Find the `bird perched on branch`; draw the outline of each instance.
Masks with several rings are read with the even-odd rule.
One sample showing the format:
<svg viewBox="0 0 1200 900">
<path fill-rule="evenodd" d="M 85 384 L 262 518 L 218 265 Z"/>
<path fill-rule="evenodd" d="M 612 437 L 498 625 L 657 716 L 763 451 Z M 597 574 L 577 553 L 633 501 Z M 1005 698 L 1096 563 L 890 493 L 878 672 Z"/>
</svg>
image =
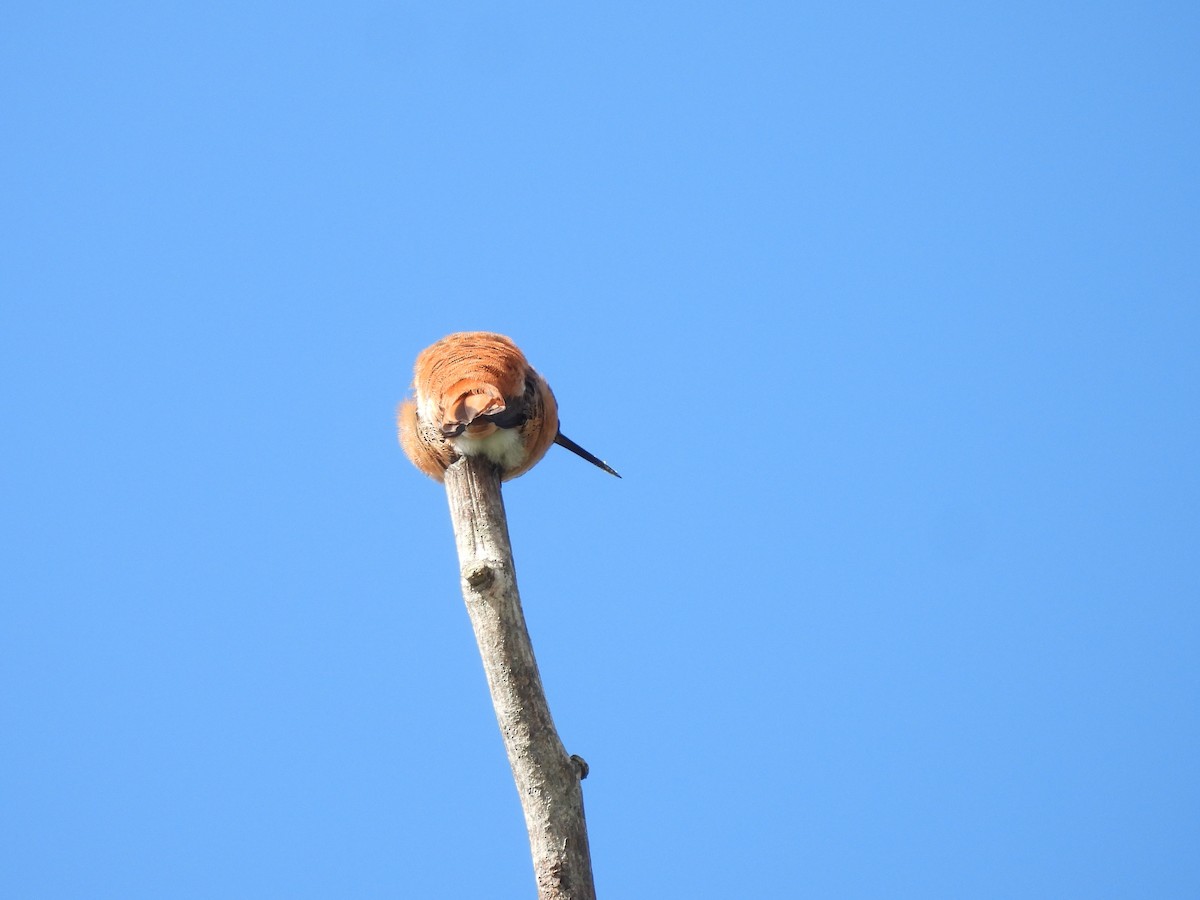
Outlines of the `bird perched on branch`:
<svg viewBox="0 0 1200 900">
<path fill-rule="evenodd" d="M 618 478 L 618 472 L 562 434 L 559 428 L 557 405 L 547 381 L 530 366 L 523 354 L 508 337 L 490 332 L 461 332 L 450 335 L 425 349 L 417 358 L 413 386 L 414 399 L 401 404 L 398 413 L 399 437 L 403 450 L 416 467 L 439 482 L 443 480 L 445 469 L 460 455 L 485 455 L 499 467 L 502 481 L 524 474 L 545 455 L 552 443 L 557 443 Z"/>
</svg>

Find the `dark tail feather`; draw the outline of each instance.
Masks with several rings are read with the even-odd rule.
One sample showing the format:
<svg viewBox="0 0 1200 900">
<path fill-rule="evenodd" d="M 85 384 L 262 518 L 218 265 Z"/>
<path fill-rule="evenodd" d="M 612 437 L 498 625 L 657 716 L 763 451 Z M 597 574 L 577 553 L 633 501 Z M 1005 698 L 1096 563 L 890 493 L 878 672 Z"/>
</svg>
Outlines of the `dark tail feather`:
<svg viewBox="0 0 1200 900">
<path fill-rule="evenodd" d="M 606 463 L 595 456 L 568 438 L 559 431 L 554 442 L 560 445 L 596 466 L 613 475 L 619 478 L 621 477 L 617 472 Z"/>
</svg>

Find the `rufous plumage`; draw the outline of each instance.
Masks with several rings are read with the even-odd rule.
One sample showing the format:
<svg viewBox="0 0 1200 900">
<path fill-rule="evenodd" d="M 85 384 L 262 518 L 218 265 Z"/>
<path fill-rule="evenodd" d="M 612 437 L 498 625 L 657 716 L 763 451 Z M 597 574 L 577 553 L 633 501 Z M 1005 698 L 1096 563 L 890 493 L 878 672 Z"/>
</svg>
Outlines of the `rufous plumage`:
<svg viewBox="0 0 1200 900">
<path fill-rule="evenodd" d="M 445 470 L 459 455 L 484 455 L 497 465 L 503 481 L 520 476 L 541 460 L 552 444 L 556 442 L 619 478 L 613 469 L 560 433 L 557 404 L 546 380 L 530 366 L 522 352 L 507 336 L 488 332 L 462 332 L 450 335 L 420 352 L 415 364 L 412 399 L 401 404 L 397 415 L 401 447 L 416 467 L 439 482 L 443 480 Z"/>
</svg>

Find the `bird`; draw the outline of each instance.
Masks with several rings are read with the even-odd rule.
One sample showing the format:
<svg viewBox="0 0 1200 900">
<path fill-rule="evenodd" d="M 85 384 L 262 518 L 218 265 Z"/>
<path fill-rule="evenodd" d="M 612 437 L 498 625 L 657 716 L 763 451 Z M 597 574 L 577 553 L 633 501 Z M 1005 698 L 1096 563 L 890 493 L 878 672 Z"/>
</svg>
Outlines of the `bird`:
<svg viewBox="0 0 1200 900">
<path fill-rule="evenodd" d="M 414 368 L 413 397 L 399 405 L 397 419 L 400 445 L 412 463 L 421 471 L 441 483 L 446 469 L 459 456 L 483 455 L 496 464 L 503 482 L 524 474 L 542 459 L 554 442 L 620 479 L 613 468 L 565 436 L 560 430 L 557 403 L 548 383 L 530 364 L 512 339 L 497 333 L 476 331 L 454 333 L 425 348 L 418 356 Z"/>
</svg>

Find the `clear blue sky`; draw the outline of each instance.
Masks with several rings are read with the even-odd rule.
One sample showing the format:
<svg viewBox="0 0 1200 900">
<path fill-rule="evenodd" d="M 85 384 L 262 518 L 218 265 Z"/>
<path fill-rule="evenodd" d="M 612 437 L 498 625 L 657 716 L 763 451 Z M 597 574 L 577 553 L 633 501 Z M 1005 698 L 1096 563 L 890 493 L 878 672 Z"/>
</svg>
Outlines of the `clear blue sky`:
<svg viewBox="0 0 1200 900">
<path fill-rule="evenodd" d="M 0 896 L 16 898 L 532 898 L 525 830 L 461 598 L 444 494 L 400 454 L 391 421 L 420 349 L 453 330 L 491 329 L 513 336 L 556 389 L 566 432 L 623 472 L 618 482 L 558 449 L 506 492 L 524 602 L 554 712 L 568 750 L 588 759 L 587 810 L 601 898 L 1197 898 L 1200 885 L 1200 9 L 1195 3 L 605 4 L 46 3 L 9 5 L 0 28 L 0 375 L 4 598 L 0 608 Z"/>
</svg>

